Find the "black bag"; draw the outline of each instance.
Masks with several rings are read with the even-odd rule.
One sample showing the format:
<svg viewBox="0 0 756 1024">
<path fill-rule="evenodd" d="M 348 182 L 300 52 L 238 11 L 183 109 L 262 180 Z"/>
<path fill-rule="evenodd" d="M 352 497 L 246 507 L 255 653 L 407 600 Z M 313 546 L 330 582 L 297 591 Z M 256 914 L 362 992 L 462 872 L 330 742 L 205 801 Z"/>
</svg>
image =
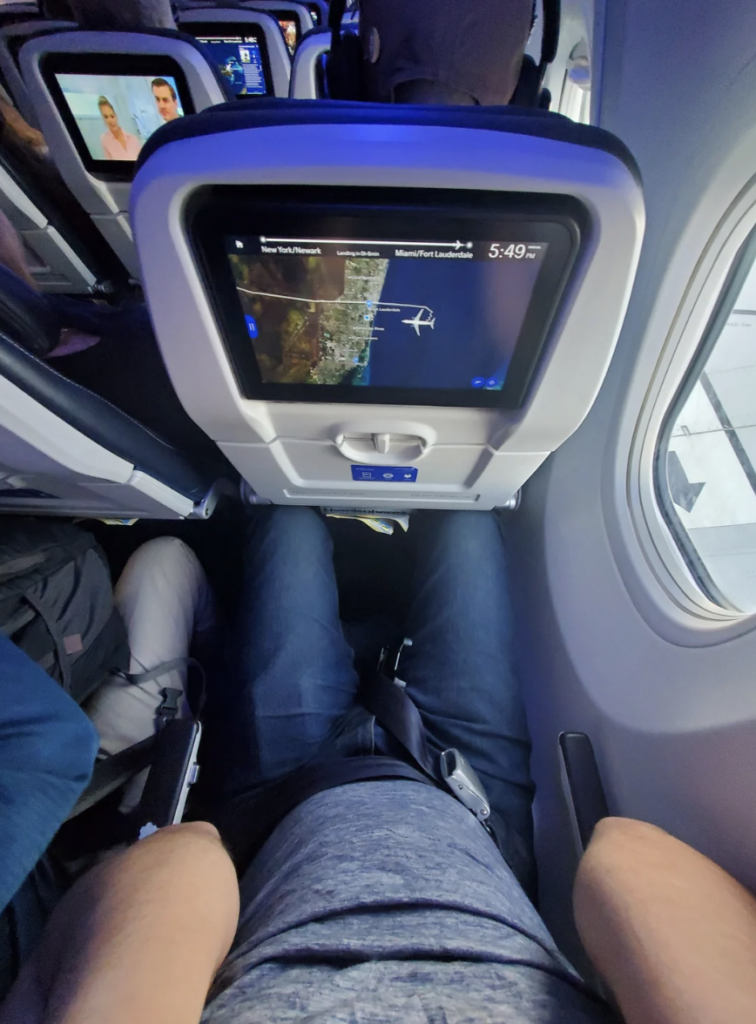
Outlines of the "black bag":
<svg viewBox="0 0 756 1024">
<path fill-rule="evenodd" d="M 0 522 L 0 629 L 80 704 L 100 686 L 110 672 L 128 672 L 129 654 L 126 627 L 114 606 L 110 572 L 104 553 L 91 534 L 71 524 L 53 520 L 1 517 Z"/>
</svg>

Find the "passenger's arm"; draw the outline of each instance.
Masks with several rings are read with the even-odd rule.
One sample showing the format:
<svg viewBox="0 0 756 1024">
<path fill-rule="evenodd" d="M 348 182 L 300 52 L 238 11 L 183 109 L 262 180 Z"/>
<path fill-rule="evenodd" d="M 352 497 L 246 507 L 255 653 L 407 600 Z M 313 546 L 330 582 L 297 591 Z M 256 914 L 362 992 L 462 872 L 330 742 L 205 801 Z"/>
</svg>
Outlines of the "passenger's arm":
<svg viewBox="0 0 756 1024">
<path fill-rule="evenodd" d="M 0 631 L 0 912 L 11 900 L 51 841 L 89 781 L 98 748 L 98 736 L 92 724 L 84 713 L 61 687 Z"/>
<path fill-rule="evenodd" d="M 611 989 L 628 1024 L 751 1024 L 756 1018 L 756 901 L 750 893 L 709 859 L 654 826 L 630 819 L 608 818 L 600 823 L 579 867 L 574 894 L 575 919 L 585 947 L 599 973 Z"/>
<path fill-rule="evenodd" d="M 239 919 L 239 892 L 235 870 L 213 826 L 194 822 L 162 830 L 91 871 L 74 886 L 54 912 L 35 955 L 25 968 L 0 1011 L 0 1024 L 198 1024 L 211 982 L 231 945 Z"/>
</svg>

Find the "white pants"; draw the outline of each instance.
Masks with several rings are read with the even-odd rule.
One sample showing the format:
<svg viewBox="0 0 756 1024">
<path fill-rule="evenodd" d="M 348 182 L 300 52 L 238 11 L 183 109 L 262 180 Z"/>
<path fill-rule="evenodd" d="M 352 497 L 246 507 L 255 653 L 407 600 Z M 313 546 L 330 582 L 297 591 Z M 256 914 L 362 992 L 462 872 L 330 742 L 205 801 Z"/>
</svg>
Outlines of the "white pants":
<svg viewBox="0 0 756 1024">
<path fill-rule="evenodd" d="M 165 537 L 146 542 L 129 559 L 114 590 L 115 603 L 126 624 L 131 655 L 130 674 L 137 675 L 171 661 L 188 657 L 192 635 L 212 629 L 214 618 L 214 601 L 202 567 L 193 551 L 180 539 Z M 157 710 L 163 700 L 162 691 L 166 688 L 181 690 L 180 716 L 189 715 L 185 697 L 187 669 L 184 665 L 143 683 L 135 684 L 116 676 L 111 677 L 93 696 L 86 709 L 99 733 L 101 749 L 112 755 L 152 735 L 155 731 Z M 130 811 L 139 801 L 146 777 L 146 770 L 129 785 L 121 810 Z"/>
</svg>

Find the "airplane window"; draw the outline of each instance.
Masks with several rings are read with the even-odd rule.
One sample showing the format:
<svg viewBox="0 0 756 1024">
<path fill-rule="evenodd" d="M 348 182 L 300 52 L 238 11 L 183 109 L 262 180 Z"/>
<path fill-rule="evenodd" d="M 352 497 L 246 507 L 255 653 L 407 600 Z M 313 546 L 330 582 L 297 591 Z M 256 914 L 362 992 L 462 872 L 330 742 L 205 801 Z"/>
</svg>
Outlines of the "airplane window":
<svg viewBox="0 0 756 1024">
<path fill-rule="evenodd" d="M 591 76 L 590 63 L 587 56 L 580 55 L 571 57 L 570 64 L 565 72 L 561 96 L 559 97 L 558 112 L 579 123 L 589 124 L 591 111 Z"/>
<path fill-rule="evenodd" d="M 667 420 L 658 453 L 657 494 L 668 523 L 690 567 L 708 597 L 723 606 L 748 613 L 756 610 L 756 231 L 743 248 L 710 323 L 692 373 L 683 386 Z"/>
</svg>

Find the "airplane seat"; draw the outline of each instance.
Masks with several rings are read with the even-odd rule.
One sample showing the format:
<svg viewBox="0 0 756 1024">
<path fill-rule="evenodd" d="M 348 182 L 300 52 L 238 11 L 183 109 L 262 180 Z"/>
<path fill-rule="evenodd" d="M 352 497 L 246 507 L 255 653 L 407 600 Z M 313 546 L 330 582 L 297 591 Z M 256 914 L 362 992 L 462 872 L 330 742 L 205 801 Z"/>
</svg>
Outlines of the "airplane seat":
<svg viewBox="0 0 756 1024">
<path fill-rule="evenodd" d="M 169 720 L 158 733 L 117 754 L 96 762 L 92 779 L 72 810 L 56 843 L 63 842 L 67 847 L 81 845 L 83 839 L 90 848 L 93 838 L 90 821 L 86 819 L 81 823 L 77 820 L 99 805 L 111 794 L 120 789 L 148 767 L 149 773 L 139 803 L 120 824 L 121 834 L 116 837 L 120 842 L 138 839 L 140 830 L 146 826 L 161 828 L 176 824 L 182 820 L 189 791 L 199 775 L 198 754 L 202 732 L 201 722 L 193 718 Z M 97 821 L 97 833 L 100 850 L 116 844 L 109 841 L 108 831 L 102 832 L 102 821 Z M 81 836 L 82 823 L 85 830 L 84 837 Z"/>
<path fill-rule="evenodd" d="M 127 285 L 125 270 L 61 180 L 54 165 L 34 159 L 31 154 L 11 151 L 7 138 L 0 133 L 0 208 L 21 238 L 30 274 L 41 291 L 68 294 L 109 293 Z"/>
<path fill-rule="evenodd" d="M 40 358 L 44 358 L 59 344 L 61 327 L 57 313 L 42 294 L 27 285 L 12 272 L 0 265 L 0 328 L 16 341 L 25 350 Z"/>
<path fill-rule="evenodd" d="M 209 58 L 204 47 L 191 36 L 171 30 L 154 29 L 137 32 L 72 30 L 44 35 L 25 42 L 20 53 L 21 71 L 28 95 L 54 161 L 69 188 L 133 279 L 141 279 L 128 216 L 128 200 L 137 154 L 150 135 L 172 119 L 189 115 L 230 98 L 231 94 L 215 63 Z"/>
<path fill-rule="evenodd" d="M 41 289 L 52 292 L 72 293 L 111 292 L 126 284 L 125 270 L 63 181 L 47 150 L 43 136 L 26 121 L 4 90 L 0 89 L 0 207 L 22 239 L 30 272 Z"/>
<path fill-rule="evenodd" d="M 291 59 L 278 21 L 272 14 L 259 10 L 246 10 L 239 7 L 199 6 L 179 11 L 177 16 L 180 29 L 198 40 L 206 49 L 208 56 L 218 68 L 234 95 L 240 99 L 261 96 L 288 97 L 291 68 Z"/>
<path fill-rule="evenodd" d="M 633 281 L 646 220 L 639 174 L 632 156 L 615 136 L 547 112 L 500 108 L 261 100 L 224 105 L 167 128 L 150 140 L 140 157 L 131 210 L 149 309 L 166 366 L 185 410 L 219 446 L 259 497 L 278 503 L 365 510 L 489 509 L 507 504 L 543 461 L 577 429 L 592 405 L 611 359 Z"/>
<path fill-rule="evenodd" d="M 103 398 L 178 449 L 188 452 L 205 464 L 228 468 L 215 445 L 186 414 L 176 396 L 158 350 L 146 308 L 142 302 L 129 302 L 114 306 L 64 296 L 48 297 L 32 289 L 10 269 L 0 264 L 0 325 L 24 348 L 43 359 L 49 358 L 64 377 Z"/>
<path fill-rule="evenodd" d="M 208 517 L 222 490 L 226 464 L 219 452 L 215 460 L 194 449 L 183 449 L 97 394 L 57 370 L 66 360 L 45 361 L 61 339 L 61 316 L 44 295 L 38 293 L 0 266 L 0 512 L 88 516 L 113 519 Z"/>
<path fill-rule="evenodd" d="M 299 43 L 292 62 L 289 96 L 293 99 L 315 99 L 326 95 L 325 72 L 325 63 L 331 50 L 332 36 L 330 29 L 317 27 L 304 35 Z"/>
</svg>

